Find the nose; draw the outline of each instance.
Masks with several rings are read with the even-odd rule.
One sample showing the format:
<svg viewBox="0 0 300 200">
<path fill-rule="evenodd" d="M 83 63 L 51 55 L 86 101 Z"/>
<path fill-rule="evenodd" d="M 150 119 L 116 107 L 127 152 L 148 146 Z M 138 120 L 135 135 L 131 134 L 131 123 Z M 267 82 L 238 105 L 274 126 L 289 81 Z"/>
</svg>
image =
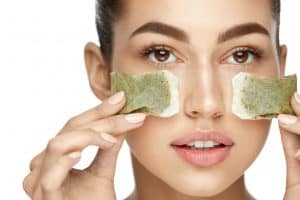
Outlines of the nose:
<svg viewBox="0 0 300 200">
<path fill-rule="evenodd" d="M 222 96 L 222 90 L 216 74 L 213 70 L 203 69 L 196 71 L 188 74 L 184 82 L 185 93 L 184 106 L 184 110 L 185 114 L 191 118 L 198 118 L 200 117 L 208 119 L 213 119 L 218 118 L 224 115 L 224 102 Z"/>
</svg>

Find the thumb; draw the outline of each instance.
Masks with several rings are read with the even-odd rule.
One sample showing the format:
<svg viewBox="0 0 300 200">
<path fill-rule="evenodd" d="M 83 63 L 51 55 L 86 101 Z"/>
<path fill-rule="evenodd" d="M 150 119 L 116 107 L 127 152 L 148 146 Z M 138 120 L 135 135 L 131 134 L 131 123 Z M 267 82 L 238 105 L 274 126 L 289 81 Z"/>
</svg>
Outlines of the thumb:
<svg viewBox="0 0 300 200">
<path fill-rule="evenodd" d="M 122 145 L 126 136 L 124 135 L 120 135 L 122 136 L 117 137 L 117 141 L 111 148 L 105 149 L 101 149 L 99 148 L 97 153 L 93 161 L 89 167 L 87 169 L 90 173 L 97 177 L 101 178 L 105 178 L 113 183 L 116 168 L 117 158 Z"/>
</svg>

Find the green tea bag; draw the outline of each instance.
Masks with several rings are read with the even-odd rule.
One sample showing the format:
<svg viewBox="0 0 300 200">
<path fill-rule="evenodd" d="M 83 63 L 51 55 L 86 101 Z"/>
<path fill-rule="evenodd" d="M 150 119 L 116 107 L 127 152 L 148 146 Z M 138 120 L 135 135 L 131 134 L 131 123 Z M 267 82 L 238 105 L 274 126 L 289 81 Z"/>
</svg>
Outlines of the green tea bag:
<svg viewBox="0 0 300 200">
<path fill-rule="evenodd" d="M 137 74 L 131 75 L 115 72 L 111 72 L 111 90 L 112 94 L 124 90 L 126 98 L 126 103 L 124 107 L 119 113 L 124 113 L 143 112 L 152 115 L 163 117 L 169 117 L 175 114 L 179 111 L 179 105 L 178 82 L 177 78 L 170 72 L 166 70 L 162 70 L 157 72 Z"/>
<path fill-rule="evenodd" d="M 241 72 L 232 79 L 233 91 L 233 95 L 232 112 L 236 115 L 242 119 L 271 119 L 277 117 L 281 113 L 286 114 L 290 114 L 295 115 L 290 103 L 290 100 L 292 96 L 297 89 L 297 79 L 296 74 L 294 74 L 280 78 L 273 78 L 261 77 L 250 74 L 245 72 Z"/>
</svg>

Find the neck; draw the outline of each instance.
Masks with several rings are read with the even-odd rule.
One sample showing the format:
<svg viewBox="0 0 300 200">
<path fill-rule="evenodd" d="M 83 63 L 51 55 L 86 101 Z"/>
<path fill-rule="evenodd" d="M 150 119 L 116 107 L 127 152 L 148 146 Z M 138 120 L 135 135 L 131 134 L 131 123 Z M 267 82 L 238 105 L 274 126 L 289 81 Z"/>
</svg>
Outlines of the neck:
<svg viewBox="0 0 300 200">
<path fill-rule="evenodd" d="M 211 197 L 200 197 L 188 196 L 184 194 L 178 192 L 173 189 L 161 180 L 152 174 L 138 162 L 132 154 L 131 155 L 132 163 L 134 172 L 135 184 L 136 186 L 134 192 L 126 199 L 131 200 L 163 200 L 167 199 L 178 200 L 250 200 L 254 199 L 247 191 L 245 186 L 244 179 L 244 174 L 235 182 L 231 186 L 221 193 Z"/>
</svg>

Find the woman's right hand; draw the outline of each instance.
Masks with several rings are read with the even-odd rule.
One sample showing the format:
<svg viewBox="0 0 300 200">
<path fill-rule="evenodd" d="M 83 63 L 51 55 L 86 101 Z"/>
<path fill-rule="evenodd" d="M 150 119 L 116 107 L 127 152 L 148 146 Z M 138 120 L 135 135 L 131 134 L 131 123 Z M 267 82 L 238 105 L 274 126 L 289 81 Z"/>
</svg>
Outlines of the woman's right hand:
<svg viewBox="0 0 300 200">
<path fill-rule="evenodd" d="M 114 178 L 117 156 L 128 131 L 138 128 L 143 124 L 145 117 L 145 113 L 123 114 L 116 115 L 125 104 L 125 99 L 124 92 L 120 92 L 105 100 L 99 105 L 81 114 L 70 119 L 56 136 L 49 141 L 46 149 L 33 158 L 30 164 L 30 173 L 24 178 L 23 185 L 24 189 L 31 199 L 38 200 L 64 200 L 68 199 L 77 200 L 112 200 L 116 199 L 114 187 Z M 72 169 L 73 167 L 80 159 L 80 152 L 89 145 L 95 145 L 99 146 L 99 150 L 90 166 L 83 170 Z"/>
</svg>

